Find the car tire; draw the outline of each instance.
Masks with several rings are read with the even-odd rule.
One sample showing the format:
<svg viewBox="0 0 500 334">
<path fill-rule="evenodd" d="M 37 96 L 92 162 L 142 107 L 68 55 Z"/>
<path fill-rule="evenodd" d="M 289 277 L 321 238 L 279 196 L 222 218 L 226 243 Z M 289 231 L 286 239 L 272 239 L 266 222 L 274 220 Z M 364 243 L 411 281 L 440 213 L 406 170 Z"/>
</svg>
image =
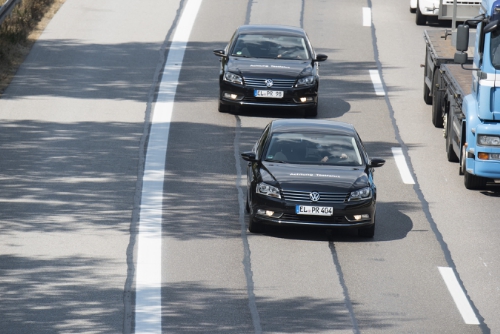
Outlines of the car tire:
<svg viewBox="0 0 500 334">
<path fill-rule="evenodd" d="M 358 237 L 369 238 L 373 238 L 375 231 L 375 222 L 376 216 L 374 212 L 372 223 L 370 226 L 358 228 L 357 234 L 358 232 Z"/>
<path fill-rule="evenodd" d="M 427 16 L 422 14 L 419 7 L 419 3 L 417 3 L 416 11 L 416 15 L 415 19 L 416 25 L 417 25 L 421 26 L 426 25 L 427 21 Z"/>
<path fill-rule="evenodd" d="M 259 221 L 256 220 L 252 217 L 250 217 L 250 219 L 248 227 L 249 232 L 254 233 L 260 233 L 264 232 L 265 228 L 263 224 Z"/>
<path fill-rule="evenodd" d="M 247 196 L 245 208 L 246 213 L 250 213 L 250 207 L 248 199 L 248 198 Z"/>
<path fill-rule="evenodd" d="M 367 227 L 363 227 L 358 229 L 358 235 L 359 237 L 368 238 L 373 238 L 375 231 L 375 224 L 373 224 Z"/>
<path fill-rule="evenodd" d="M 439 90 L 438 85 L 439 80 L 441 75 L 439 71 L 435 71 L 433 78 L 432 93 L 432 121 L 433 125 L 437 128 L 443 128 L 443 115 L 442 111 L 443 103 L 443 92 Z"/>
<path fill-rule="evenodd" d="M 230 111 L 231 107 L 227 105 L 222 104 L 220 100 L 219 99 L 218 107 L 218 111 L 222 113 L 228 113 Z"/>
<path fill-rule="evenodd" d="M 317 105 L 314 106 L 306 109 L 304 115 L 308 118 L 316 117 L 317 115 Z"/>
<path fill-rule="evenodd" d="M 415 13 L 416 12 L 416 8 L 414 8 L 410 7 L 410 13 Z"/>
</svg>

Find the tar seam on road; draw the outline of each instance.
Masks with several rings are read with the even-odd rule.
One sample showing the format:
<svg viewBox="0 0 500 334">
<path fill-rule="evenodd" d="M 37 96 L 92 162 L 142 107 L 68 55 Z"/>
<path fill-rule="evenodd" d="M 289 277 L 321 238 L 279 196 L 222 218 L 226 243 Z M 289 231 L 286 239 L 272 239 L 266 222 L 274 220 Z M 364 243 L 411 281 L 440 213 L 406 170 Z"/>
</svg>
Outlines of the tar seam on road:
<svg viewBox="0 0 500 334">
<path fill-rule="evenodd" d="M 303 30 L 304 26 L 304 16 L 305 4 L 305 0 L 303 0 L 301 1 L 301 5 L 300 22 L 300 26 Z"/>
<path fill-rule="evenodd" d="M 239 214 L 239 220 L 244 251 L 244 257 L 242 263 L 243 263 L 247 286 L 248 302 L 254 328 L 256 334 L 262 333 L 262 330 L 260 322 L 260 317 L 258 312 L 254 290 L 253 274 L 251 266 L 251 252 L 246 231 L 245 214 L 245 204 L 243 192 L 241 185 L 242 172 L 239 153 L 239 149 L 241 133 L 241 121 L 239 117 L 235 116 L 236 120 L 235 135 L 233 146 L 234 146 L 234 153 L 236 172 L 236 187 L 238 192 Z"/>
<path fill-rule="evenodd" d="M 169 30 L 168 31 L 163 43 L 158 51 L 159 57 L 155 71 L 152 80 L 152 84 L 149 90 L 145 113 L 143 135 L 142 133 L 139 149 L 138 174 L 134 199 L 134 204 L 130 229 L 130 240 L 126 250 L 127 266 L 127 276 L 124 288 L 124 317 L 123 334 L 131 334 L 134 323 L 134 315 L 133 304 L 135 304 L 135 293 L 133 287 L 136 279 L 134 279 L 136 270 L 134 262 L 134 251 L 137 241 L 138 226 L 140 214 L 141 197 L 145 164 L 146 150 L 149 138 L 153 105 L 158 93 L 161 74 L 166 61 L 168 48 L 174 29 L 177 25 L 185 0 L 181 0 L 175 17 Z"/>
<path fill-rule="evenodd" d="M 395 138 L 401 147 L 411 173 L 415 181 L 413 188 L 422 206 L 422 209 L 429 224 L 437 240 L 440 245 L 447 263 L 449 267 L 453 269 L 461 287 L 464 292 L 474 311 L 481 323 L 480 327 L 483 333 L 490 333 L 490 330 L 484 322 L 484 318 L 480 314 L 473 302 L 467 293 L 464 285 L 457 270 L 449 249 L 430 212 L 429 205 L 424 196 L 421 190 L 408 153 L 408 149 L 401 137 L 401 135 L 395 118 L 395 114 L 389 97 L 388 90 L 383 77 L 382 65 L 379 56 L 375 26 L 372 21 L 371 29 L 374 57 L 381 79 L 382 84 L 386 93 L 385 99 L 395 134 Z M 373 11 L 372 0 L 367 0 L 368 7 Z"/>
<path fill-rule="evenodd" d="M 335 247 L 334 242 L 330 239 L 328 243 L 330 249 L 335 267 L 338 275 L 339 281 L 343 291 L 344 298 L 344 302 L 349 313 L 351 321 L 353 332 L 355 334 L 360 334 L 358 323 L 356 318 L 346 283 L 344 279 L 343 273 L 338 257 Z"/>
</svg>

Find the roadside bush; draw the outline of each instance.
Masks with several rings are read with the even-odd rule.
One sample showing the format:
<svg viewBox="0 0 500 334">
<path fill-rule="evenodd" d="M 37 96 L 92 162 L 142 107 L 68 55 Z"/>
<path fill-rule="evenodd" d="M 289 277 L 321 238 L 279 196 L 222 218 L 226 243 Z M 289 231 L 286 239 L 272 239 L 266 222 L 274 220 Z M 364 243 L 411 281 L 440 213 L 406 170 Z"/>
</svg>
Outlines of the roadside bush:
<svg viewBox="0 0 500 334">
<path fill-rule="evenodd" d="M 24 0 L 14 8 L 10 16 L 0 25 L 0 94 L 5 85 L 5 83 L 12 74 L 12 72 L 21 62 L 27 48 L 29 48 L 28 37 L 55 0 Z"/>
</svg>

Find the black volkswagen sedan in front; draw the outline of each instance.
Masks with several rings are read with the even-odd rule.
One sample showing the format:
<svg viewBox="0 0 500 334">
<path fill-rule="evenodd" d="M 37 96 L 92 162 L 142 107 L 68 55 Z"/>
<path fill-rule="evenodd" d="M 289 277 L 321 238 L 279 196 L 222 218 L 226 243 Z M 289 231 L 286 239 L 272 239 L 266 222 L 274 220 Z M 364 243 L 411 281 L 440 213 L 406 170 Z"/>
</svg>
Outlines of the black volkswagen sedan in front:
<svg viewBox="0 0 500 334">
<path fill-rule="evenodd" d="M 362 142 L 355 129 L 351 124 L 333 121 L 319 120 L 288 119 L 273 121 L 266 127 L 251 151 L 240 154 L 248 162 L 247 175 L 247 211 L 250 215 L 249 232 L 262 232 L 264 224 L 287 225 L 303 225 L 327 227 L 346 227 L 357 228 L 358 235 L 364 237 L 373 237 L 375 229 L 376 201 L 376 187 L 373 180 L 373 168 L 384 165 L 385 160 L 378 158 L 370 158 L 366 152 Z"/>
<path fill-rule="evenodd" d="M 318 91 L 319 84 L 318 63 L 327 59 L 326 55 L 315 53 L 304 30 L 296 27 L 273 25 L 246 25 L 238 27 L 225 49 L 212 51 L 221 58 L 219 108 L 219 112 L 229 112 L 233 107 L 248 106 L 257 106 L 291 108 L 304 110 L 306 116 L 313 117 L 317 115 Z"/>
</svg>

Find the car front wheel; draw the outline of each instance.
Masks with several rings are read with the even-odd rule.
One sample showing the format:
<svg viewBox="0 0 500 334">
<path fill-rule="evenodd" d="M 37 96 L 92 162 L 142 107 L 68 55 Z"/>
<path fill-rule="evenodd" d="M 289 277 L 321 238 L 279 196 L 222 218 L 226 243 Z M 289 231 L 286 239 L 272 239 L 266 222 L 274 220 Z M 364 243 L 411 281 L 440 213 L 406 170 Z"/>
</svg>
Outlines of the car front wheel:
<svg viewBox="0 0 500 334">
<path fill-rule="evenodd" d="M 358 236 L 360 237 L 369 238 L 373 238 L 375 231 L 375 215 L 374 215 L 372 220 L 373 224 L 370 224 L 372 225 L 366 227 L 362 227 L 358 229 Z"/>
<path fill-rule="evenodd" d="M 305 117 L 316 117 L 317 115 L 317 107 L 318 109 L 317 105 L 314 106 L 309 108 L 305 110 Z"/>
<path fill-rule="evenodd" d="M 264 225 L 259 221 L 255 220 L 255 218 L 251 217 L 250 218 L 249 224 L 248 226 L 248 230 L 252 233 L 260 233 L 264 232 Z"/>
</svg>

